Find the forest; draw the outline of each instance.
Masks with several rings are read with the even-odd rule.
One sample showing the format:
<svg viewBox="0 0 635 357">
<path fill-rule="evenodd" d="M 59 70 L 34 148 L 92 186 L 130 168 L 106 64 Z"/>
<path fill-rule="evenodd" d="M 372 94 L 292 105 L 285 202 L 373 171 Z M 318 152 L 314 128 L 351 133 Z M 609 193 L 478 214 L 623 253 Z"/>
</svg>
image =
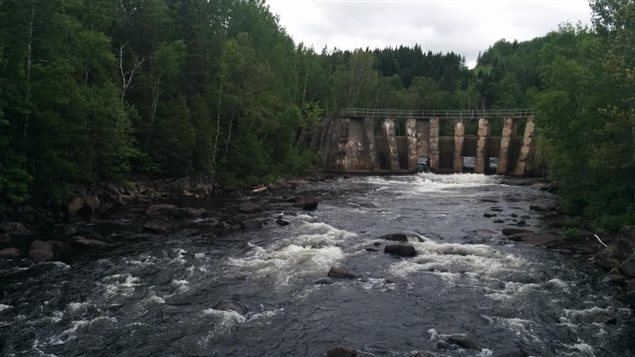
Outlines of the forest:
<svg viewBox="0 0 635 357">
<path fill-rule="evenodd" d="M 635 222 L 635 1 L 592 0 L 593 26 L 565 24 L 542 37 L 523 42 L 500 40 L 482 52 L 474 69 L 467 68 L 462 54 L 426 52 L 425 44 L 409 47 L 345 51 L 334 48 L 315 49 L 293 41 L 263 0 L 0 0 L 0 210 L 23 204 L 54 206 L 65 201 L 72 186 L 124 180 L 137 176 L 167 177 L 212 176 L 225 187 L 239 187 L 304 173 L 315 169 L 317 144 L 310 140 L 312 131 L 347 106 L 413 109 L 463 109 L 534 108 L 539 134 L 539 149 L 544 155 L 549 175 L 558 185 L 564 211 L 571 215 L 571 226 L 584 225 L 614 230 Z"/>
</svg>

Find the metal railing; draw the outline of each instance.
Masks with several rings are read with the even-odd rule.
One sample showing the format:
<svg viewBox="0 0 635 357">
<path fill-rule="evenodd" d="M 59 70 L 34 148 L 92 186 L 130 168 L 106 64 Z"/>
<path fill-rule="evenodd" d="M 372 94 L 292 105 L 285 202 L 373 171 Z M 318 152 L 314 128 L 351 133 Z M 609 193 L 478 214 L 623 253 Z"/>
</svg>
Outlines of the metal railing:
<svg viewBox="0 0 635 357">
<path fill-rule="evenodd" d="M 508 117 L 517 118 L 526 118 L 534 115 L 534 109 L 511 109 L 489 110 L 414 110 L 392 109 L 360 108 L 345 108 L 340 111 L 340 117 L 360 117 L 383 118 L 394 118 L 430 119 L 434 118 L 445 119 L 455 119 L 502 118 Z"/>
</svg>

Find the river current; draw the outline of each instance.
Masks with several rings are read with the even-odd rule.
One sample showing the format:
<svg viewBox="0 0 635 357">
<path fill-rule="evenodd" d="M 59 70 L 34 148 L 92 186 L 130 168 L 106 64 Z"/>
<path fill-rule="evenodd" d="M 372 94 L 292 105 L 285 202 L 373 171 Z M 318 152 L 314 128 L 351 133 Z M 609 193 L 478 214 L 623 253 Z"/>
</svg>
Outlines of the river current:
<svg viewBox="0 0 635 357">
<path fill-rule="evenodd" d="M 320 198 L 318 210 L 284 215 L 291 224 L 283 227 L 272 222 L 282 210 L 266 212 L 272 223 L 259 230 L 246 230 L 214 238 L 184 232 L 163 236 L 137 233 L 117 248 L 79 257 L 68 264 L 59 262 L 39 264 L 0 262 L 0 355 L 14 356 L 324 356 L 328 347 L 351 346 L 365 356 L 408 356 L 425 351 L 444 356 L 632 356 L 635 350 L 632 311 L 620 300 L 615 289 L 602 281 L 603 276 L 583 261 L 548 250 L 506 241 L 500 231 L 525 220 L 528 229 L 539 231 L 545 229 L 540 213 L 529 209 L 530 205 L 552 206 L 555 196 L 532 186 L 507 185 L 501 177 L 468 174 L 446 175 L 421 174 L 410 176 L 360 177 L 308 184 L 299 190 Z M 397 258 L 384 253 L 381 235 L 400 232 L 410 233 L 417 257 Z M 213 308 L 221 300 L 235 300 L 249 309 L 245 315 Z M 344 267 L 360 278 L 323 280 L 331 267 Z M 449 335 L 466 337 L 478 347 L 466 348 L 442 343 Z"/>
</svg>

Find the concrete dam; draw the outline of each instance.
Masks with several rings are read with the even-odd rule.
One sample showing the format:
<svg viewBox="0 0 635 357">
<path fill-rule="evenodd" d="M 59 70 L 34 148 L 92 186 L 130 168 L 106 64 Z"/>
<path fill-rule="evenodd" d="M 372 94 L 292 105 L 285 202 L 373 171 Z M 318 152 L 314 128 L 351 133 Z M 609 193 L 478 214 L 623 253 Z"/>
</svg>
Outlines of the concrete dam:
<svg viewBox="0 0 635 357">
<path fill-rule="evenodd" d="M 349 108 L 341 111 L 339 117 L 330 121 L 321 155 L 322 163 L 327 170 L 342 173 L 395 174 L 416 172 L 419 164 L 436 173 L 452 173 L 471 172 L 485 174 L 528 176 L 534 173 L 535 154 L 534 141 L 535 128 L 533 111 L 528 109 L 470 111 L 466 110 L 410 110 Z"/>
</svg>

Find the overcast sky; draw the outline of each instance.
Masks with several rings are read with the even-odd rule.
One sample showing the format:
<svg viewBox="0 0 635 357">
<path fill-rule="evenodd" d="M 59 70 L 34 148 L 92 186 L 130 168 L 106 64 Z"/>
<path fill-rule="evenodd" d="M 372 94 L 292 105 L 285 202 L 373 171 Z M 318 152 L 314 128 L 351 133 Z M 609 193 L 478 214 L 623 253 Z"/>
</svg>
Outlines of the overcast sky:
<svg viewBox="0 0 635 357">
<path fill-rule="evenodd" d="M 474 65 L 479 51 L 483 51 L 499 39 L 526 40 L 545 34 L 565 22 L 590 24 L 590 11 L 587 0 L 377 0 L 267 0 L 271 10 L 279 16 L 281 24 L 297 43 L 303 42 L 319 51 L 326 45 L 330 48 L 351 49 L 363 47 L 382 48 L 390 46 L 419 44 L 424 50 L 448 52 L 453 51 L 464 55 L 470 67 Z"/>
</svg>

